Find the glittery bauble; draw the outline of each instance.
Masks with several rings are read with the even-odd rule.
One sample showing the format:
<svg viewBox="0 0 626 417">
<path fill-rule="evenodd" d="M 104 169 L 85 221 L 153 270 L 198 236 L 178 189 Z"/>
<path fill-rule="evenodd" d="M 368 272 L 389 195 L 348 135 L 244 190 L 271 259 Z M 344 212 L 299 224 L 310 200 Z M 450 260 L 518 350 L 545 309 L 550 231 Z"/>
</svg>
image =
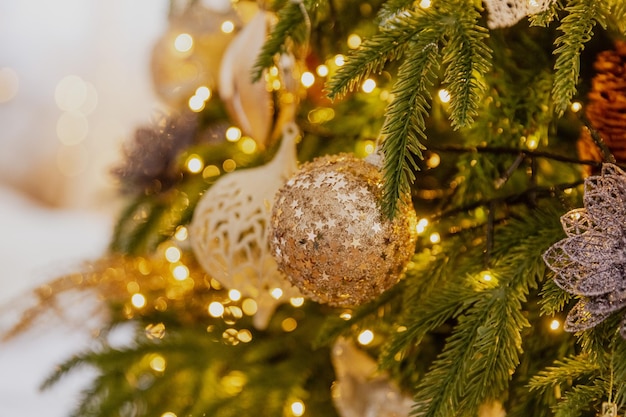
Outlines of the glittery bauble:
<svg viewBox="0 0 626 417">
<path fill-rule="evenodd" d="M 271 219 L 270 242 L 271 251 L 280 268 L 303 294 L 316 301 L 334 306 L 356 306 L 373 299 L 397 283 L 415 249 L 416 234 L 415 230 L 416 214 L 409 200 L 399 205 L 400 213 L 391 221 L 381 212 L 382 177 L 378 167 L 358 158 L 345 154 L 319 158 L 304 165 L 277 193 Z"/>
</svg>

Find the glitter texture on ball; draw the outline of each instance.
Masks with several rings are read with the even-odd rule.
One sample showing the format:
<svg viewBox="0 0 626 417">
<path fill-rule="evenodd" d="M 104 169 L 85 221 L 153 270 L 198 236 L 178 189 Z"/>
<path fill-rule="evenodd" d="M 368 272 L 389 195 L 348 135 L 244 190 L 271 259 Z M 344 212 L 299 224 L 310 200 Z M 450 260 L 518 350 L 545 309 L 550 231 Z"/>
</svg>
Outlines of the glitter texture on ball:
<svg viewBox="0 0 626 417">
<path fill-rule="evenodd" d="M 399 214 L 391 221 L 381 212 L 380 203 L 382 195 L 382 176 L 377 166 L 348 154 L 340 154 L 319 158 L 304 165 L 277 193 L 271 219 L 270 242 L 271 251 L 279 267 L 302 293 L 312 300 L 334 306 L 348 307 L 362 304 L 373 299 L 397 283 L 404 271 L 415 249 L 416 234 L 415 229 L 416 215 L 409 199 L 400 204 Z"/>
</svg>

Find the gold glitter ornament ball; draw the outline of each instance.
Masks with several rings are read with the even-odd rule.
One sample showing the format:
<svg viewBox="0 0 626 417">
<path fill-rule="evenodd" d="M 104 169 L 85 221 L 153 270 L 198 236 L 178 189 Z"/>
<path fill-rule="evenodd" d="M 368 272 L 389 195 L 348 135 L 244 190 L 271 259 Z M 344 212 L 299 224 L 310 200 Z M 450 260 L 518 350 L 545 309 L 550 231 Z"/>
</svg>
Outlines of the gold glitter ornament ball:
<svg viewBox="0 0 626 417">
<path fill-rule="evenodd" d="M 392 221 L 381 212 L 380 203 L 382 195 L 382 177 L 378 167 L 348 154 L 340 154 L 319 158 L 305 165 L 278 191 L 272 213 L 269 238 L 271 250 L 279 268 L 304 295 L 315 301 L 333 306 L 349 307 L 359 305 L 375 298 L 398 282 L 415 249 L 416 233 L 416 215 L 410 201 L 399 205 L 399 213 Z"/>
</svg>

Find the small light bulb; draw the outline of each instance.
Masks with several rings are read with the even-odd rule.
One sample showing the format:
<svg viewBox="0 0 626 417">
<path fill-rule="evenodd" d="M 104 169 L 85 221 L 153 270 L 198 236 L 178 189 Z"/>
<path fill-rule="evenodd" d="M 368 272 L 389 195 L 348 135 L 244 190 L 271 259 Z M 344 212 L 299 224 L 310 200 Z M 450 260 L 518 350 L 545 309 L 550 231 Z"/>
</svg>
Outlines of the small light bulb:
<svg viewBox="0 0 626 417">
<path fill-rule="evenodd" d="M 231 142 L 235 142 L 239 140 L 241 138 L 242 134 L 241 130 L 239 128 L 232 126 L 227 129 L 225 133 L 226 139 Z"/>
<path fill-rule="evenodd" d="M 301 82 L 304 87 L 307 88 L 311 87 L 315 82 L 315 77 L 313 73 L 306 71 L 301 76 Z"/>
<path fill-rule="evenodd" d="M 419 4 L 420 7 L 424 9 L 426 9 L 430 7 L 431 5 L 431 0 L 421 0 Z"/>
<path fill-rule="evenodd" d="M 361 45 L 362 41 L 361 37 L 356 34 L 352 34 L 348 36 L 347 44 L 350 49 L 356 49 Z"/>
<path fill-rule="evenodd" d="M 207 311 L 208 310 L 209 315 L 216 318 L 222 316 L 225 310 L 223 305 L 216 301 L 214 301 L 209 304 Z"/>
<path fill-rule="evenodd" d="M 241 292 L 235 289 L 231 289 L 228 293 L 229 298 L 233 301 L 237 301 L 241 299 L 242 295 Z"/>
<path fill-rule="evenodd" d="M 576 113 L 577 112 L 579 112 L 582 108 L 582 104 L 579 102 L 573 102 L 571 105 L 571 110 Z"/>
<path fill-rule="evenodd" d="M 291 405 L 291 411 L 294 416 L 299 417 L 303 415 L 305 410 L 305 406 L 303 405 L 305 404 L 300 401 L 294 401 Z"/>
<path fill-rule="evenodd" d="M 376 81 L 372 79 L 367 79 L 363 82 L 362 87 L 362 91 L 364 91 L 366 93 L 371 93 L 376 87 Z"/>
<path fill-rule="evenodd" d="M 362 345 L 367 345 L 371 343 L 373 341 L 374 337 L 374 333 L 370 330 L 364 330 L 359 334 L 357 338 L 358 342 Z"/>
<path fill-rule="evenodd" d="M 181 258 L 182 253 L 180 249 L 174 246 L 169 246 L 165 251 L 165 258 L 169 261 L 167 262 L 173 263 L 178 262 Z"/>
<path fill-rule="evenodd" d="M 420 234 L 424 232 L 429 223 L 427 219 L 426 218 L 422 218 L 417 222 L 416 229 L 417 233 Z"/>
<path fill-rule="evenodd" d="M 228 19 L 221 24 L 221 31 L 226 34 L 231 33 L 234 31 L 235 27 L 234 23 Z"/>
<path fill-rule="evenodd" d="M 550 324 L 550 328 L 553 332 L 554 331 L 558 330 L 561 326 L 561 324 L 559 320 L 555 319 L 553 319 Z"/>
<path fill-rule="evenodd" d="M 174 46 L 177 51 L 182 52 L 187 52 L 191 50 L 193 46 L 193 39 L 191 35 L 186 33 L 182 33 L 177 36 L 174 42 Z"/>
<path fill-rule="evenodd" d="M 339 67 L 344 65 L 345 63 L 345 58 L 343 55 L 339 54 L 334 57 L 334 61 L 335 65 L 339 66 Z"/>
<path fill-rule="evenodd" d="M 197 155 L 193 154 L 195 155 L 190 155 L 186 162 L 186 166 L 188 171 L 192 173 L 198 173 L 202 171 L 204 167 L 204 163 L 201 158 Z"/>
<path fill-rule="evenodd" d="M 445 89 L 440 89 L 438 92 L 438 96 L 441 102 L 444 103 L 448 103 L 451 99 L 450 93 Z"/>
<path fill-rule="evenodd" d="M 329 73 L 329 68 L 325 65 L 321 64 L 323 65 L 319 65 L 316 69 L 316 73 L 321 77 L 324 77 L 328 75 Z"/>
<path fill-rule="evenodd" d="M 283 293 L 282 289 L 278 288 L 275 288 L 271 290 L 270 293 L 273 298 L 277 300 L 281 298 L 283 294 Z"/>
<path fill-rule="evenodd" d="M 439 243 L 441 239 L 439 233 L 435 232 L 431 234 L 429 238 L 430 242 L 434 244 Z"/>
<path fill-rule="evenodd" d="M 146 300 L 144 296 L 142 294 L 136 293 L 131 298 L 131 302 L 134 307 L 139 308 L 143 308 L 146 304 Z"/>
</svg>

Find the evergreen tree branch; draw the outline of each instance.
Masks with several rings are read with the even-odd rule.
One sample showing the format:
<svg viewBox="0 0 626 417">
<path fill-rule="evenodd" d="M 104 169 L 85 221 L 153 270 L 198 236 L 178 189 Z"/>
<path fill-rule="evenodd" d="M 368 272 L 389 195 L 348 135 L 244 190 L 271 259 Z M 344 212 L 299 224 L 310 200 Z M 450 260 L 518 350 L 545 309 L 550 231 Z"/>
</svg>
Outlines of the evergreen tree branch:
<svg viewBox="0 0 626 417">
<path fill-rule="evenodd" d="M 602 398 L 606 391 L 606 384 L 597 379 L 593 385 L 582 385 L 574 387 L 566 393 L 554 409 L 554 417 L 577 417 L 583 415 L 584 412 L 591 409 L 590 405 L 595 403 Z"/>
<path fill-rule="evenodd" d="M 445 68 L 444 82 L 450 94 L 450 119 L 454 129 L 470 125 L 477 114 L 477 110 L 480 104 L 481 93 L 486 87 L 481 77 L 488 72 L 490 68 L 491 52 L 485 43 L 488 33 L 486 29 L 478 25 L 480 15 L 474 8 L 465 6 L 467 11 L 456 16 L 456 24 L 450 26 L 447 37 L 448 41 L 443 48 L 443 64 Z"/>
<path fill-rule="evenodd" d="M 384 138 L 382 149 L 385 156 L 383 172 L 384 172 L 383 199 L 382 210 L 390 219 L 395 216 L 399 200 L 410 193 L 410 186 L 416 177 L 413 171 L 417 169 L 417 164 L 415 158 L 422 158 L 422 150 L 426 148 L 421 143 L 420 138 L 425 139 L 425 118 L 428 114 L 429 108 L 430 88 L 433 82 L 438 65 L 439 50 L 436 43 L 432 42 L 423 43 L 419 42 L 412 46 L 399 70 L 397 82 L 392 92 L 395 97 L 394 101 L 388 106 L 386 118 L 380 134 Z"/>
<path fill-rule="evenodd" d="M 531 391 L 549 391 L 558 386 L 567 386 L 571 385 L 573 381 L 580 381 L 592 379 L 598 376 L 600 369 L 598 365 L 590 360 L 587 355 L 581 354 L 580 355 L 570 356 L 562 360 L 558 360 L 551 366 L 542 371 L 532 378 L 529 383 L 529 387 Z"/>
<path fill-rule="evenodd" d="M 590 40 L 593 34 L 593 29 L 596 23 L 606 26 L 602 13 L 602 2 L 595 0 L 571 0 L 566 7 L 567 14 L 561 22 L 559 29 L 562 33 L 555 41 L 556 48 L 554 52 L 557 56 L 554 66 L 555 77 L 552 92 L 555 108 L 558 114 L 563 114 L 569 105 L 576 91 L 580 73 L 580 55 L 586 42 Z"/>
</svg>

